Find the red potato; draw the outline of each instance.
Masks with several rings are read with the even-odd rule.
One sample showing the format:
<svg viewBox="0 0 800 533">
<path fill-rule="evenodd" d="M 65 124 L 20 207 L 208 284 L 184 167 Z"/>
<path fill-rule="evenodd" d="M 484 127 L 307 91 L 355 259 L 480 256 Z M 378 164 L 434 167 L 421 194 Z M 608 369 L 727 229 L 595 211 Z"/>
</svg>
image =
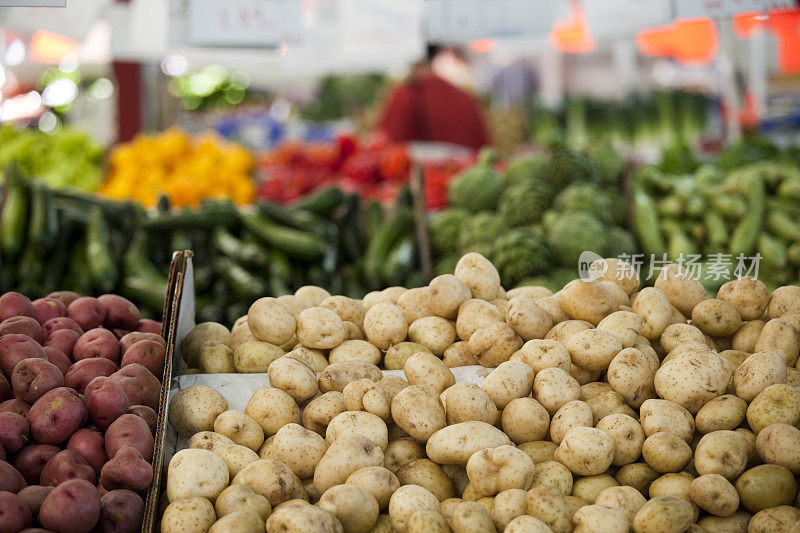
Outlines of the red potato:
<svg viewBox="0 0 800 533">
<path fill-rule="evenodd" d="M 129 413 L 136 415 L 144 419 L 153 435 L 155 435 L 157 427 L 157 414 L 152 408 L 142 405 L 134 405 L 129 408 Z"/>
<path fill-rule="evenodd" d="M 102 358 L 92 358 L 79 361 L 73 364 L 64 376 L 65 386 L 73 388 L 83 395 L 88 384 L 94 379 L 99 376 L 111 376 L 119 369 L 112 361 Z"/>
<path fill-rule="evenodd" d="M 26 402 L 33 404 L 43 395 L 51 390 L 64 385 L 64 376 L 57 366 L 45 359 L 31 358 L 20 361 L 15 367 L 12 374 L 12 384 L 15 395 Z"/>
<path fill-rule="evenodd" d="M 99 521 L 96 527 L 97 533 L 134 533 L 140 531 L 144 512 L 144 501 L 139 495 L 129 490 L 112 490 L 101 496 L 101 512 Z"/>
<path fill-rule="evenodd" d="M 0 403 L 4 402 L 9 399 L 13 396 L 12 388 L 7 378 L 2 374 L 0 374 Z"/>
<path fill-rule="evenodd" d="M 31 428 L 31 433 L 35 441 L 41 444 L 57 444 L 65 441 L 78 429 L 84 425 L 88 418 L 88 412 L 77 392 L 67 387 L 60 387 L 50 391 L 45 394 L 31 406 L 27 418 Z"/>
<path fill-rule="evenodd" d="M 106 494 L 110 492 L 98 482 L 96 486 L 96 487 L 98 494 L 101 498 Z"/>
<path fill-rule="evenodd" d="M 60 350 L 52 346 L 45 346 L 44 349 L 46 355 L 46 359 L 60 370 L 63 376 L 67 373 L 73 362 Z"/>
<path fill-rule="evenodd" d="M 15 316 L 7 319 L 0 323 L 0 336 L 11 334 L 22 334 L 27 336 L 40 343 L 44 342 L 44 334 L 40 323 L 35 318 L 24 316 Z"/>
<path fill-rule="evenodd" d="M 159 406 L 161 383 L 147 368 L 140 364 L 135 363 L 122 368 L 110 376 L 113 380 L 121 385 L 132 405 L 145 405 L 155 410 Z"/>
<path fill-rule="evenodd" d="M 13 292 L 8 292 L 0 296 L 0 322 L 12 317 L 19 316 L 35 317 L 35 311 L 29 298 L 19 293 Z"/>
<path fill-rule="evenodd" d="M 74 346 L 80 337 L 82 335 L 71 329 L 54 330 L 46 339 L 44 345 L 45 347 L 50 346 L 60 350 L 69 357 L 72 357 Z"/>
<path fill-rule="evenodd" d="M 136 327 L 136 331 L 156 334 L 160 336 L 162 333 L 162 323 L 151 319 L 142 319 Z"/>
<path fill-rule="evenodd" d="M 81 297 L 79 294 L 72 291 L 56 291 L 52 292 L 45 297 L 50 298 L 55 298 L 61 300 L 67 307 L 74 301 Z"/>
<path fill-rule="evenodd" d="M 91 297 L 80 297 L 69 304 L 67 311 L 67 316 L 77 322 L 85 331 L 96 328 L 102 325 L 106 317 L 106 310 L 102 303 L 97 298 Z"/>
<path fill-rule="evenodd" d="M 83 333 L 75 344 L 73 348 L 72 356 L 75 361 L 91 358 L 100 357 L 108 359 L 116 363 L 119 357 L 119 342 L 111 331 L 101 328 L 96 328 Z"/>
<path fill-rule="evenodd" d="M 125 489 L 136 491 L 145 491 L 150 485 L 153 478 L 152 466 L 143 457 L 137 449 L 130 447 L 126 447 L 119 450 L 116 455 L 103 466 L 100 478 L 101 485 L 108 490 Z"/>
<path fill-rule="evenodd" d="M 157 378 L 163 375 L 166 353 L 165 346 L 157 342 L 150 340 L 141 340 L 130 346 L 123 356 L 120 364 L 121 368 L 134 363 L 142 364 Z"/>
<path fill-rule="evenodd" d="M 14 453 L 20 450 L 30 438 L 30 429 L 28 421 L 25 417 L 19 414 L 10 412 L 4 412 L 0 414 L 0 444 L 6 453 Z"/>
<path fill-rule="evenodd" d="M 9 492 L 4 491 L 0 493 L 0 533 L 15 533 L 32 525 L 32 514 L 30 509 L 26 503 L 16 495 Z"/>
<path fill-rule="evenodd" d="M 52 445 L 45 445 L 33 444 L 25 447 L 18 452 L 14 458 L 13 465 L 22 475 L 28 484 L 39 484 L 43 468 L 52 457 L 59 453 L 61 449 Z"/>
<path fill-rule="evenodd" d="M 40 484 L 47 486 L 57 486 L 67 481 L 74 479 L 82 479 L 94 484 L 97 477 L 93 468 L 80 454 L 73 450 L 63 450 L 55 455 L 47 462 L 43 468 L 40 479 Z"/>
<path fill-rule="evenodd" d="M 42 325 L 50 319 L 60 317 L 66 317 L 67 309 L 66 305 L 59 299 L 46 297 L 35 300 L 32 302 L 35 312 L 35 317 L 40 324 Z"/>
<path fill-rule="evenodd" d="M 129 402 L 127 396 L 121 386 L 106 376 L 100 376 L 93 379 L 86 387 L 84 393 L 84 402 L 89 413 L 89 418 L 93 425 L 99 429 L 105 430 L 120 416 L 127 413 L 129 409 Z"/>
<path fill-rule="evenodd" d="M 114 458 L 119 450 L 128 447 L 132 447 L 138 450 L 147 462 L 152 461 L 153 454 L 154 440 L 147 424 L 142 418 L 132 414 L 124 414 L 109 426 L 105 434 L 105 447 L 108 454 L 109 458 Z"/>
<path fill-rule="evenodd" d="M 1 403 L 0 404 L 0 413 L 5 412 L 11 412 L 19 414 L 26 417 L 30 409 L 30 405 L 26 402 L 19 399 L 14 398 Z"/>
<path fill-rule="evenodd" d="M 46 338 L 54 331 L 65 329 L 69 329 L 77 332 L 79 335 L 84 333 L 83 328 L 74 320 L 65 316 L 48 319 L 42 326 L 43 332 Z"/>
<path fill-rule="evenodd" d="M 0 491 L 7 491 L 15 494 L 27 486 L 25 479 L 12 465 L 4 461 L 0 461 Z"/>
<path fill-rule="evenodd" d="M 165 347 L 165 342 L 160 334 L 141 332 L 135 331 L 127 334 L 120 339 L 120 353 L 124 355 L 129 347 L 136 343 L 145 340 L 156 342 Z"/>
<path fill-rule="evenodd" d="M 87 533 L 92 530 L 98 521 L 100 514 L 100 498 L 95 487 L 89 482 L 79 479 L 74 479 L 61 484 L 52 491 L 45 499 L 40 509 L 39 520 L 44 527 L 62 533 Z"/>
<path fill-rule="evenodd" d="M 140 319 L 140 313 L 137 307 L 129 300 L 120 296 L 111 294 L 106 294 L 98 297 L 98 301 L 103 305 L 106 310 L 106 316 L 103 325 L 110 329 L 119 329 L 132 330 L 137 327 Z"/>
<path fill-rule="evenodd" d="M 17 363 L 24 359 L 33 358 L 46 358 L 45 352 L 41 345 L 33 339 L 26 335 L 20 334 L 6 334 L 0 338 L 0 369 L 7 378 L 10 378 L 12 372 Z"/>
<path fill-rule="evenodd" d="M 39 485 L 29 485 L 17 493 L 17 497 L 21 499 L 27 505 L 31 512 L 33 517 L 37 517 L 42 504 L 47 495 L 53 490 L 53 487 L 46 487 Z"/>
<path fill-rule="evenodd" d="M 103 436 L 96 430 L 89 428 L 82 428 L 75 432 L 69 440 L 66 446 L 67 450 L 71 450 L 82 456 L 87 463 L 94 469 L 96 475 L 99 475 L 103 466 L 108 460 L 108 456 L 105 449 L 105 444 Z"/>
</svg>

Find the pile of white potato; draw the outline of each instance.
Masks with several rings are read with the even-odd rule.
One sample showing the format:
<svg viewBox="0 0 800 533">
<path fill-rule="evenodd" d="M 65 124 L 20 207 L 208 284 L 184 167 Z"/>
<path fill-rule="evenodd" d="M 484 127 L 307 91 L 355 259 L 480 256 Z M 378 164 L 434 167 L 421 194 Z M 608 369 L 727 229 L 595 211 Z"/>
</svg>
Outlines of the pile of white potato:
<svg viewBox="0 0 800 533">
<path fill-rule="evenodd" d="M 189 448 L 178 452 L 169 463 L 162 533 L 185 532 L 439 532 L 714 533 L 800 533 L 800 428 L 800 370 L 800 286 L 786 286 L 771 292 L 757 279 L 745 278 L 726 283 L 712 300 L 698 281 L 676 264 L 663 269 L 653 287 L 642 288 L 635 270 L 614 258 L 593 265 L 593 280 L 574 280 L 555 294 L 542 287 L 520 287 L 506 292 L 492 263 L 472 252 L 460 260 L 454 274 L 436 277 L 427 288 L 393 288 L 368 294 L 360 301 L 305 286 L 293 296 L 259 299 L 230 331 L 218 324 L 201 323 L 183 340 L 182 353 L 188 364 L 205 372 L 268 372 L 270 386 L 255 390 L 243 412 L 229 410 L 225 397 L 209 386 L 192 386 L 179 391 L 169 405 L 169 421 L 178 433 L 189 438 Z M 482 383 L 456 382 L 452 367 L 478 364 Z M 405 378 L 382 373 L 379 367 L 404 370 Z"/>
</svg>

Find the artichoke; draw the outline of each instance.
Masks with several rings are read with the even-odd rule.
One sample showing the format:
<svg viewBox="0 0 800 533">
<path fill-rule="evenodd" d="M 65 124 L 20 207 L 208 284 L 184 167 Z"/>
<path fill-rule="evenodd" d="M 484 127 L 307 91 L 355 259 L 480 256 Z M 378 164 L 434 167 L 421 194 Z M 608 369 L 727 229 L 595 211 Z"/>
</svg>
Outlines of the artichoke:
<svg viewBox="0 0 800 533">
<path fill-rule="evenodd" d="M 548 228 L 548 242 L 555 255 L 555 260 L 560 264 L 572 268 L 577 268 L 580 255 L 584 251 L 592 251 L 601 255 L 607 250 L 606 239 L 606 229 L 601 221 L 591 214 L 577 211 L 573 211 L 557 215 Z"/>
<path fill-rule="evenodd" d="M 587 153 L 574 151 L 562 147 L 555 149 L 543 171 L 544 176 L 553 188 L 560 189 L 574 181 L 591 182 L 595 183 L 601 180 L 602 171 L 597 161 Z"/>
<path fill-rule="evenodd" d="M 460 174 L 450 183 L 448 190 L 448 200 L 451 206 L 463 208 L 472 213 L 477 213 L 483 210 L 494 210 L 502 190 L 502 185 L 499 174 L 493 168 L 494 154 L 488 150 L 483 150 L 477 163 Z"/>
<path fill-rule="evenodd" d="M 576 183 L 567 187 L 556 197 L 554 205 L 559 212 L 576 211 L 581 211 L 592 214 L 606 224 L 620 224 L 624 222 L 626 212 L 624 199 L 618 192 L 610 190 L 604 190 L 593 184 L 587 183 Z"/>
<path fill-rule="evenodd" d="M 612 227 L 607 229 L 607 239 L 604 257 L 618 257 L 624 255 L 630 256 L 637 253 L 637 245 L 634 237 L 630 232 L 620 227 Z"/>
<path fill-rule="evenodd" d="M 546 156 L 539 154 L 522 157 L 517 157 L 509 162 L 505 173 L 502 177 L 503 182 L 507 186 L 523 183 L 538 183 L 543 182 L 543 172 L 548 160 Z"/>
<path fill-rule="evenodd" d="M 458 237 L 464 223 L 469 216 L 469 214 L 466 210 L 457 208 L 451 208 L 439 212 L 431 216 L 429 223 L 429 229 L 433 250 L 439 254 L 452 253 L 457 250 Z"/>
<path fill-rule="evenodd" d="M 520 183 L 506 189 L 500 197 L 498 204 L 498 211 L 504 222 L 508 227 L 527 226 L 539 222 L 543 213 L 549 206 L 552 200 L 552 194 L 549 188 L 543 187 L 536 184 Z"/>
<path fill-rule="evenodd" d="M 551 256 L 549 248 L 542 236 L 531 230 L 519 228 L 507 231 L 494 243 L 491 253 L 491 259 L 500 274 L 502 282 L 505 286 L 513 286 L 523 279 L 548 272 L 551 267 Z"/>
<path fill-rule="evenodd" d="M 492 212 L 484 211 L 467 219 L 464 223 L 459 234 L 458 241 L 458 248 L 461 253 L 465 253 L 471 251 L 477 251 L 483 253 L 481 250 L 485 250 L 487 246 L 491 246 L 506 229 L 501 218 Z"/>
</svg>

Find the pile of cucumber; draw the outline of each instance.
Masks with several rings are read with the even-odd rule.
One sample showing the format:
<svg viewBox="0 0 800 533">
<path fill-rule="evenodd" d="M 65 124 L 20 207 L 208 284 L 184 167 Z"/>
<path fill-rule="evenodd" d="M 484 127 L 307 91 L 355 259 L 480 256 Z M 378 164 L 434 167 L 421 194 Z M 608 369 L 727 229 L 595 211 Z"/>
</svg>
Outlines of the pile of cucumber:
<svg viewBox="0 0 800 533">
<path fill-rule="evenodd" d="M 37 298 L 59 288 L 85 294 L 120 293 L 140 303 L 151 316 L 160 316 L 172 252 L 176 250 L 194 250 L 195 288 L 201 320 L 229 322 L 247 312 L 247 304 L 262 296 L 287 294 L 306 284 L 320 285 L 335 293 L 357 297 L 374 288 L 395 284 L 415 287 L 425 282 L 420 276 L 417 242 L 413 232 L 411 193 L 403 191 L 388 214 L 376 200 L 363 206 L 358 196 L 333 187 L 321 189 L 288 207 L 265 202 L 239 209 L 228 201 L 210 200 L 195 208 L 171 209 L 164 197 L 155 210 L 147 212 L 134 202 L 116 202 L 85 193 L 50 189 L 37 180 L 28 180 L 12 167 L 5 172 L 0 213 L 0 292 L 14 290 Z"/>
<path fill-rule="evenodd" d="M 666 252 L 670 260 L 678 261 L 680 257 L 700 257 L 704 268 L 709 268 L 708 262 L 714 258 L 729 257 L 734 265 L 739 255 L 749 258 L 760 255 L 758 277 L 771 289 L 781 285 L 800 283 L 800 169 L 797 165 L 790 162 L 765 160 L 728 171 L 713 165 L 702 165 L 694 174 L 676 175 L 663 173 L 652 167 L 644 167 L 639 170 L 632 183 L 634 227 L 643 252 L 660 256 Z M 713 291 L 730 277 L 713 276 L 711 280 L 700 279 Z"/>
</svg>

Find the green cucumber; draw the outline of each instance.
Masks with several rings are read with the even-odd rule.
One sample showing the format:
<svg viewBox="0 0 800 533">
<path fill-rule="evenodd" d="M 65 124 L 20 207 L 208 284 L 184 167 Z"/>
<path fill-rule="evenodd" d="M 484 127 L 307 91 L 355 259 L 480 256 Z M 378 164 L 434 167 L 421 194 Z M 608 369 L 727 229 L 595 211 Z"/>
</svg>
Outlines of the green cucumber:
<svg viewBox="0 0 800 533">
<path fill-rule="evenodd" d="M 389 254 L 383 265 L 383 280 L 388 286 L 401 285 L 411 272 L 414 264 L 415 254 L 415 240 L 412 235 L 406 235 L 399 240 Z"/>
<path fill-rule="evenodd" d="M 278 224 L 311 233 L 315 233 L 326 239 L 331 239 L 335 238 L 337 231 L 335 224 L 328 219 L 322 217 L 310 211 L 295 208 L 291 209 L 283 207 L 271 202 L 259 202 L 256 206 L 259 212 L 266 217 L 271 219 Z"/>
<path fill-rule="evenodd" d="M 94 288 L 104 293 L 112 291 L 118 279 L 118 271 L 110 249 L 110 232 L 108 223 L 101 208 L 95 205 L 89 208 L 89 221 L 86 234 L 86 256 L 88 273 Z"/>
<path fill-rule="evenodd" d="M 269 254 L 266 250 L 254 243 L 245 242 L 237 238 L 221 226 L 214 230 L 212 237 L 212 243 L 216 250 L 243 265 L 266 270 L 269 264 Z"/>
<path fill-rule="evenodd" d="M 796 222 L 785 212 L 778 210 L 770 210 L 766 219 L 766 226 L 769 231 L 777 237 L 786 241 L 800 241 L 800 225 Z"/>
<path fill-rule="evenodd" d="M 4 199 L 0 216 L 0 247 L 4 260 L 11 261 L 16 258 L 22 253 L 25 242 L 26 231 L 28 222 L 28 194 L 23 179 L 16 166 L 12 166 L 7 173 L 3 192 Z"/>
<path fill-rule="evenodd" d="M 344 199 L 344 193 L 337 187 L 327 187 L 319 189 L 291 204 L 289 208 L 308 211 L 320 215 L 328 215 L 342 203 Z"/>
<path fill-rule="evenodd" d="M 217 257 L 212 262 L 212 268 L 219 278 L 223 280 L 230 291 L 236 298 L 242 301 L 252 302 L 258 298 L 265 295 L 267 291 L 267 284 L 260 278 L 252 274 L 228 257 Z"/>
<path fill-rule="evenodd" d="M 636 234 L 643 251 L 648 254 L 660 254 L 666 251 L 666 245 L 659 226 L 659 218 L 654 201 L 644 190 L 640 185 L 634 183 L 633 192 L 633 223 Z"/>
<path fill-rule="evenodd" d="M 766 193 L 763 181 L 759 176 L 751 176 L 744 180 L 743 186 L 747 202 L 747 212 L 737 225 L 730 240 L 730 251 L 735 257 L 740 254 L 749 255 L 754 249 L 761 233 L 766 205 Z"/>
<path fill-rule="evenodd" d="M 412 231 L 413 217 L 410 208 L 400 208 L 376 230 L 368 245 L 365 256 L 364 267 L 365 276 L 370 283 L 379 283 L 382 278 L 383 270 L 383 265 L 387 259 L 390 252 L 401 238 Z"/>
<path fill-rule="evenodd" d="M 226 226 L 232 226 L 236 224 L 238 216 L 236 208 L 231 202 L 217 202 L 205 204 L 199 208 L 185 208 L 179 211 L 166 213 L 160 212 L 151 212 L 149 217 L 142 226 L 148 231 L 160 231 L 183 230 L 204 229 L 209 230 L 221 225 Z"/>
<path fill-rule="evenodd" d="M 316 235 L 278 225 L 255 212 L 241 213 L 242 222 L 247 229 L 272 248 L 282 251 L 289 256 L 315 262 L 324 256 L 327 245 L 325 240 Z"/>
</svg>

